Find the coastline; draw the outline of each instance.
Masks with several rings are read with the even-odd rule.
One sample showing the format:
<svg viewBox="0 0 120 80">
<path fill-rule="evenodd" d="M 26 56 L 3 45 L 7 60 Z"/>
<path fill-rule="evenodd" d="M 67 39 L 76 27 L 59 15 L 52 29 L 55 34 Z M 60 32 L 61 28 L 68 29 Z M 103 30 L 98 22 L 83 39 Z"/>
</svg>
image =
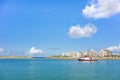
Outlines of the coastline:
<svg viewBox="0 0 120 80">
<path fill-rule="evenodd" d="M 0 59 L 18 59 L 29 58 L 27 56 L 0 56 Z"/>
<path fill-rule="evenodd" d="M 0 56 L 0 59 L 30 59 L 28 56 Z M 59 59 L 59 60 L 77 60 L 78 58 L 72 58 L 72 57 L 52 57 L 50 56 L 50 57 L 43 57 L 47 59 Z M 119 57 L 92 57 L 98 60 L 120 60 L 120 58 Z M 33 58 L 35 58 L 34 56 Z M 32 58 L 31 59 L 32 59 Z"/>
<path fill-rule="evenodd" d="M 116 57 L 101 57 L 103 58 L 99 57 L 92 57 L 98 60 L 120 60 L 120 58 Z M 66 60 L 77 60 L 78 58 L 65 57 L 47 57 L 53 59 Z"/>
</svg>

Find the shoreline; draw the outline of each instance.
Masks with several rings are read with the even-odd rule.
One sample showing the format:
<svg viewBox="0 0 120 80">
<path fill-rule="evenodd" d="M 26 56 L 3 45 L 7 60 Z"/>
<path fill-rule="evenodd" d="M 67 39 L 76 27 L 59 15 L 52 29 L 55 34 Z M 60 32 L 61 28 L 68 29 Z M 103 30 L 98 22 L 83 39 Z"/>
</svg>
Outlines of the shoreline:
<svg viewBox="0 0 120 80">
<path fill-rule="evenodd" d="M 33 57 L 33 58 L 30 58 L 28 56 L 0 56 L 0 59 L 38 59 L 42 57 Z M 77 60 L 78 58 L 71 58 L 71 57 L 44 57 L 44 58 L 46 58 L 46 59 L 58 59 L 58 60 Z M 120 60 L 120 58 L 117 57 L 102 57 L 101 59 L 100 57 L 92 57 L 98 60 Z M 43 58 L 43 57 L 42 58 Z"/>
<path fill-rule="evenodd" d="M 104 58 L 96 57 L 92 57 L 98 60 L 120 60 L 120 58 L 116 57 L 102 57 Z M 78 60 L 78 58 L 70 58 L 58 57 L 49 57 L 47 58 L 53 59 L 66 60 Z"/>
<path fill-rule="evenodd" d="M 0 56 L 0 59 L 20 59 L 29 58 L 27 56 Z"/>
</svg>

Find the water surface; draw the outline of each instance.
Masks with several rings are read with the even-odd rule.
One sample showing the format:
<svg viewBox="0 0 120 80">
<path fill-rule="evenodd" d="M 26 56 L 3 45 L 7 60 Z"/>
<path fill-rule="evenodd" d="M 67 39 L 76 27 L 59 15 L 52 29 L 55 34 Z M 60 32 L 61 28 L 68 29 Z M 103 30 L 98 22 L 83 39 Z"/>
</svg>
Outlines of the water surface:
<svg viewBox="0 0 120 80">
<path fill-rule="evenodd" d="M 47 59 L 41 58 L 43 59 L 0 59 L 0 80 L 120 80 L 120 61 L 114 60 L 113 62 L 112 60 L 106 61 L 88 62 L 82 62 L 75 60 L 63 60 Z"/>
</svg>

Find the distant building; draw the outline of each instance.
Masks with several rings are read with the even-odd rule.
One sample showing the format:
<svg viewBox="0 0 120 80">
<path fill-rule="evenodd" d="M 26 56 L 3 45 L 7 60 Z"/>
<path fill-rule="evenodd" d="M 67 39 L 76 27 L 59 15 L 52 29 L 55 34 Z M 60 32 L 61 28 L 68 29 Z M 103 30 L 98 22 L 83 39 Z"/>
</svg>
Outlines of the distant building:
<svg viewBox="0 0 120 80">
<path fill-rule="evenodd" d="M 87 56 L 96 57 L 97 55 L 97 53 L 92 49 L 91 49 L 87 51 Z"/>
<path fill-rule="evenodd" d="M 69 52 L 69 57 L 76 58 L 77 58 L 77 52 Z"/>
<path fill-rule="evenodd" d="M 84 53 L 82 52 L 78 52 L 77 54 L 77 58 L 83 57 L 84 55 Z"/>
<path fill-rule="evenodd" d="M 112 52 L 108 50 L 101 50 L 101 55 L 104 57 L 108 57 L 112 55 Z"/>
<path fill-rule="evenodd" d="M 76 58 L 83 57 L 85 55 L 81 52 L 66 52 L 68 53 L 63 53 L 63 56 L 66 57 Z"/>
</svg>

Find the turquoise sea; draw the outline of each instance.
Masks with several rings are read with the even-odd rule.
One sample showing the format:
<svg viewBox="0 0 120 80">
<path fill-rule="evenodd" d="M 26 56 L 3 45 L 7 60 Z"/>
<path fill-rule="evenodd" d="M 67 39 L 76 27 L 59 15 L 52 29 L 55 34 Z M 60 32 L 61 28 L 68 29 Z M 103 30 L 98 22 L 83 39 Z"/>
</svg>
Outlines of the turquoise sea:
<svg viewBox="0 0 120 80">
<path fill-rule="evenodd" d="M 0 80 L 120 80 L 120 61 L 115 60 L 111 60 L 105 61 L 103 60 L 95 62 L 82 62 L 75 60 L 64 60 L 46 59 L 42 58 L 38 59 L 34 58 L 36 59 L 0 59 Z"/>
</svg>

